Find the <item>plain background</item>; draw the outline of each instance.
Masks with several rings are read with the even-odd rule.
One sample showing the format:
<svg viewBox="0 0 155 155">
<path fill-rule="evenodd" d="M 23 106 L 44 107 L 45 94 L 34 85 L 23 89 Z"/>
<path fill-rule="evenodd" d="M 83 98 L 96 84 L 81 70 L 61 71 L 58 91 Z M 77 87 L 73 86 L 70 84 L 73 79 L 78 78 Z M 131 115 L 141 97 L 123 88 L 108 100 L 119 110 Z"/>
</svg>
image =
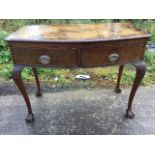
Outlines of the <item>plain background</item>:
<svg viewBox="0 0 155 155">
<path fill-rule="evenodd" d="M 36 0 L 0 0 L 0 19 L 124 19 L 155 19 L 155 5 L 153 0 L 100 0 Z M 19 136 L 0 136 L 0 155 L 23 155 L 27 154 L 40 155 L 80 155 L 103 155 L 112 154 L 116 155 L 141 154 L 149 155 L 154 154 L 154 143 L 155 137 L 154 135 L 144 136 L 104 136 L 54 136 Z"/>
</svg>

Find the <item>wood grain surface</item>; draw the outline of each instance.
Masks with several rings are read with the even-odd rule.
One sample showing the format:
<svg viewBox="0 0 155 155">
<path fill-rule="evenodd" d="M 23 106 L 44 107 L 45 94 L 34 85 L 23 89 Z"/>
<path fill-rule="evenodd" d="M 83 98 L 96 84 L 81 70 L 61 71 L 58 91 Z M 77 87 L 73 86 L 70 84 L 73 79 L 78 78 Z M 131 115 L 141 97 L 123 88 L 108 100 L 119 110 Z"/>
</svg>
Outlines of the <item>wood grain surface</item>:
<svg viewBox="0 0 155 155">
<path fill-rule="evenodd" d="M 48 42 L 46 41 L 53 42 L 83 42 L 96 41 L 117 40 L 137 38 L 145 38 L 149 37 L 149 33 L 143 32 L 137 29 L 130 23 L 107 23 L 105 24 L 85 24 L 65 25 L 35 25 L 27 26 L 23 27 L 16 32 L 10 35 L 6 40 L 9 41 L 33 41 Z"/>
</svg>

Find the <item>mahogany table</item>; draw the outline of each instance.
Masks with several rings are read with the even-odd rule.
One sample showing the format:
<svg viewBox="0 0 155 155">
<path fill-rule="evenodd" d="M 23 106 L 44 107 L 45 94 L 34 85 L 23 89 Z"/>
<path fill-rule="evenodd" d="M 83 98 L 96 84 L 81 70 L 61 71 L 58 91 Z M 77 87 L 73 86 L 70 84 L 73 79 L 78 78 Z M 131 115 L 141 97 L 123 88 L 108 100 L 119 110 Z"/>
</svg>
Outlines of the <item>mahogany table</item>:
<svg viewBox="0 0 155 155">
<path fill-rule="evenodd" d="M 119 70 L 117 84 L 115 90 L 117 94 L 121 92 L 120 86 L 120 82 L 124 65 L 129 63 L 134 65 L 136 68 L 136 75 L 134 83 L 129 97 L 128 106 L 126 112 L 126 118 L 133 118 L 134 114 L 132 111 L 132 105 L 135 94 L 140 83 L 144 76 L 146 68 L 143 59 L 145 47 L 148 39 L 150 35 L 135 28 L 129 23 L 109 23 L 107 24 L 86 24 L 64 25 L 36 25 L 26 26 L 20 29 L 16 32 L 7 37 L 6 40 L 10 48 L 13 61 L 13 79 L 18 87 L 25 101 L 27 106 L 28 112 L 26 119 L 27 122 L 32 122 L 34 118 L 29 98 L 21 78 L 21 73 L 24 67 L 32 67 L 36 81 L 38 90 L 36 94 L 37 96 L 41 96 L 41 90 L 36 68 L 40 67 L 63 68 L 73 68 L 102 67 L 115 65 L 119 65 Z"/>
</svg>

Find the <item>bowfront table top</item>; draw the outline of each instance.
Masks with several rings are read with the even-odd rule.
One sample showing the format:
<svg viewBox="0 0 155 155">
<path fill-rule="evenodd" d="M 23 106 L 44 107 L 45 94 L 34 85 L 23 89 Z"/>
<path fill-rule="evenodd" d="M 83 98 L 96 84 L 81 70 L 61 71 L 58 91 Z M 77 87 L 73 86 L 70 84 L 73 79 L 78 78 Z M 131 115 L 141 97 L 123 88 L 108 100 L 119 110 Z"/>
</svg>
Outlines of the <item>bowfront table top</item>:
<svg viewBox="0 0 155 155">
<path fill-rule="evenodd" d="M 49 67 L 53 68 L 55 67 L 62 68 L 83 67 L 101 67 L 113 65 L 119 65 L 117 84 L 115 90 L 116 93 L 121 93 L 120 84 L 123 68 L 125 64 L 129 63 L 134 65 L 136 69 L 136 75 L 132 89 L 129 98 L 126 113 L 126 118 L 133 118 L 134 114 L 132 111 L 132 105 L 135 94 L 140 83 L 144 76 L 146 68 L 143 60 L 144 54 L 145 49 L 147 41 L 150 35 L 135 28 L 129 23 L 110 23 L 108 24 L 86 24 L 64 25 L 36 25 L 26 26 L 20 29 L 16 32 L 7 37 L 6 39 L 10 48 L 13 61 L 13 78 L 21 93 L 22 94 L 27 106 L 28 112 L 26 119 L 27 122 L 32 122 L 34 118 L 29 98 L 25 88 L 21 77 L 21 73 L 24 67 L 32 67 L 36 81 L 37 85 L 37 92 L 36 94 L 38 97 L 42 95 L 39 80 L 37 73 L 37 67 Z"/>
<path fill-rule="evenodd" d="M 144 38 L 149 37 L 148 33 L 143 32 L 133 27 L 133 25 L 129 23 L 108 23 L 106 24 L 78 24 L 72 25 L 74 24 L 62 25 L 37 25 L 27 26 L 23 27 L 16 32 L 11 35 L 7 38 L 7 41 L 26 41 L 55 42 L 81 42 L 100 41 L 119 40 L 137 38 Z"/>
</svg>

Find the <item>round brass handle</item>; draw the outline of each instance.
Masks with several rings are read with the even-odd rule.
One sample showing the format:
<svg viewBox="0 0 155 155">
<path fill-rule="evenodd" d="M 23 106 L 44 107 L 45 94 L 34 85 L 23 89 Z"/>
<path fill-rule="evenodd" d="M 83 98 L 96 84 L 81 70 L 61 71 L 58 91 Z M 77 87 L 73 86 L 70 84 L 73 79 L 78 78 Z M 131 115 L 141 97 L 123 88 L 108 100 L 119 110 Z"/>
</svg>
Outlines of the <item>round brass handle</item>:
<svg viewBox="0 0 155 155">
<path fill-rule="evenodd" d="M 39 62 L 43 64 L 49 64 L 51 60 L 51 58 L 50 57 L 46 55 L 43 55 L 39 57 Z"/>
<path fill-rule="evenodd" d="M 121 57 L 117 54 L 115 53 L 111 54 L 110 54 L 108 58 L 111 62 L 115 62 L 119 60 L 118 59 Z"/>
</svg>

